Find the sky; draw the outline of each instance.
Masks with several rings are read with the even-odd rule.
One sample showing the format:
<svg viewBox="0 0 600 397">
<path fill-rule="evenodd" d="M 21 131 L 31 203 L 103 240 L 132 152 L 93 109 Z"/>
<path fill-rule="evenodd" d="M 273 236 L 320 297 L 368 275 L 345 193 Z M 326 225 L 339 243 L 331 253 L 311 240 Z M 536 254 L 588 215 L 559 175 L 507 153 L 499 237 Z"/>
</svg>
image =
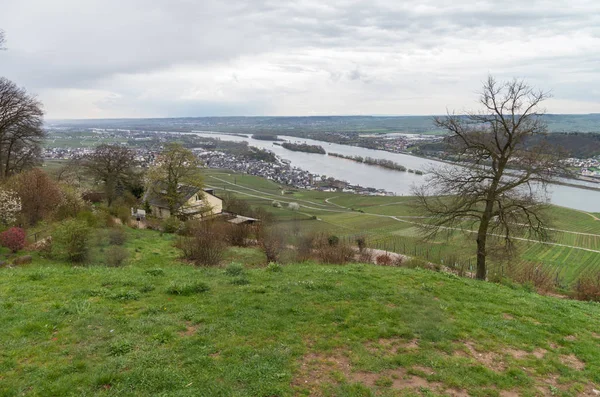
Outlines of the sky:
<svg viewBox="0 0 600 397">
<path fill-rule="evenodd" d="M 288 116 L 327 115 L 426 115 L 477 110 L 478 91 L 489 73 L 500 80 L 520 78 L 554 96 L 544 104 L 548 113 L 599 113 L 600 105 L 600 0 L 543 1 L 447 0 L 402 1 L 394 0 L 244 0 L 2 0 L 0 7 L 0 28 L 6 32 L 6 51 L 0 51 L 0 74 L 37 95 L 44 104 L 47 119 L 86 118 L 283 115 Z"/>
</svg>

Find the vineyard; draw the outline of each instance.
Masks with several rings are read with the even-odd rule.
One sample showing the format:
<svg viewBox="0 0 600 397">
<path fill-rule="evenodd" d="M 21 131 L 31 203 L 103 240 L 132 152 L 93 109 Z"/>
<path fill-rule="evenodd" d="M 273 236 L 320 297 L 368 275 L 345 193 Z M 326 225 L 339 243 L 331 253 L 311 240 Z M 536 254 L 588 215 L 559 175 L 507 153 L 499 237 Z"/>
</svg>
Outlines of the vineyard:
<svg viewBox="0 0 600 397">
<path fill-rule="evenodd" d="M 320 232 L 334 234 L 352 243 L 359 237 L 365 237 L 369 247 L 404 254 L 435 263 L 472 270 L 475 264 L 474 236 L 469 232 L 450 231 L 431 240 L 424 240 L 419 226 L 425 221 L 411 206 L 411 197 L 384 197 L 302 190 L 290 191 L 266 179 L 215 170 L 207 171 L 207 184 L 217 189 L 217 194 L 234 196 L 248 201 L 251 206 L 263 208 L 271 213 L 281 222 L 298 231 Z M 516 245 L 516 255 L 509 262 L 517 266 L 528 263 L 534 263 L 555 271 L 559 284 L 568 285 L 584 272 L 600 269 L 600 221 L 594 214 L 558 207 L 551 207 L 548 214 L 552 220 L 550 240 L 543 242 L 519 240 Z M 491 258 L 491 266 L 505 266 L 505 262 Z M 292 202 L 300 204 L 299 210 L 292 210 L 287 206 Z M 282 208 L 273 208 L 272 201 L 278 201 Z"/>
</svg>

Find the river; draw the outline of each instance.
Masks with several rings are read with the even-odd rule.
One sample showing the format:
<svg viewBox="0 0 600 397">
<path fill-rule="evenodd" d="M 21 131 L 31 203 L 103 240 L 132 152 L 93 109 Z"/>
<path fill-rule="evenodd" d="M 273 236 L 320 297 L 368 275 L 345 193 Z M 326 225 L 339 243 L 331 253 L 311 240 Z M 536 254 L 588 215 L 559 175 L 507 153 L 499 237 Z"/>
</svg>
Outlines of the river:
<svg viewBox="0 0 600 397">
<path fill-rule="evenodd" d="M 231 141 L 246 142 L 253 146 L 270 150 L 277 154 L 281 158 L 289 160 L 293 166 L 303 169 L 315 174 L 322 174 L 341 180 L 367 187 L 381 188 L 399 195 L 410 195 L 412 187 L 416 184 L 422 183 L 426 177 L 407 172 L 400 172 L 379 167 L 359 163 L 349 160 L 326 155 L 291 151 L 274 144 L 270 141 L 265 141 L 233 135 L 201 131 L 194 131 L 196 135 Z M 325 142 L 286 136 L 278 137 L 288 141 L 322 146 L 327 152 L 333 152 L 351 156 L 371 157 L 390 160 L 400 164 L 410 169 L 426 171 L 429 167 L 444 164 L 437 161 L 409 155 Z M 557 205 L 589 212 L 600 212 L 600 191 L 576 188 L 571 186 L 553 185 L 548 188 L 551 203 Z M 580 181 L 567 181 L 582 185 L 599 186 L 596 184 Z"/>
</svg>

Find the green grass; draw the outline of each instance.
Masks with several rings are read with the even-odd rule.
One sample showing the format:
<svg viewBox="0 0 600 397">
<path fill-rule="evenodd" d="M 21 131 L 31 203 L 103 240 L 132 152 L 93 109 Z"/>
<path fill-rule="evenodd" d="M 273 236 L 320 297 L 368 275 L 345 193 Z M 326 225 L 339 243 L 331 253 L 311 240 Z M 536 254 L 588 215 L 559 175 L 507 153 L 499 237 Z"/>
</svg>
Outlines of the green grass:
<svg viewBox="0 0 600 397">
<path fill-rule="evenodd" d="M 224 268 L 196 268 L 179 261 L 172 236 L 132 229 L 126 246 L 132 256 L 127 266 L 115 269 L 99 265 L 76 267 L 37 257 L 25 268 L 0 268 L 0 395 L 69 395 L 268 396 L 315 395 L 346 396 L 438 395 L 461 391 L 474 396 L 495 396 L 505 389 L 532 396 L 555 387 L 557 395 L 576 396 L 600 384 L 600 324 L 600 305 L 540 296 L 523 290 L 427 271 L 365 265 L 327 266 L 310 263 L 283 266 L 257 267 L 265 260 L 257 250 L 238 248 L 229 252 L 229 260 L 250 265 L 230 265 Z"/>
</svg>

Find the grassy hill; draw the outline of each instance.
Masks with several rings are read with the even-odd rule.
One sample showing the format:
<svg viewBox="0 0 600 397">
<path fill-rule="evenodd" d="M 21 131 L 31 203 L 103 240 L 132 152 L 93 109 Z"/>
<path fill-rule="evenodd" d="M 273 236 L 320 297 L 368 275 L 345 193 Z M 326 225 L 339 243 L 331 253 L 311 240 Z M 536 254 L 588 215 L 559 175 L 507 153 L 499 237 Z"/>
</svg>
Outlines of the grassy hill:
<svg viewBox="0 0 600 397">
<path fill-rule="evenodd" d="M 429 271 L 356 264 L 344 266 L 308 263 L 283 266 L 257 267 L 261 255 L 252 248 L 230 250 L 228 259 L 249 262 L 245 267 L 197 268 L 180 262 L 171 237 L 150 231 L 131 230 L 127 248 L 132 256 L 127 266 L 118 269 L 101 266 L 75 267 L 35 257 L 32 265 L 0 269 L 0 396 L 57 395 L 280 396 L 303 395 L 351 396 L 435 396 L 594 395 L 600 384 L 600 305 L 541 296 L 517 287 L 512 288 Z"/>
</svg>

